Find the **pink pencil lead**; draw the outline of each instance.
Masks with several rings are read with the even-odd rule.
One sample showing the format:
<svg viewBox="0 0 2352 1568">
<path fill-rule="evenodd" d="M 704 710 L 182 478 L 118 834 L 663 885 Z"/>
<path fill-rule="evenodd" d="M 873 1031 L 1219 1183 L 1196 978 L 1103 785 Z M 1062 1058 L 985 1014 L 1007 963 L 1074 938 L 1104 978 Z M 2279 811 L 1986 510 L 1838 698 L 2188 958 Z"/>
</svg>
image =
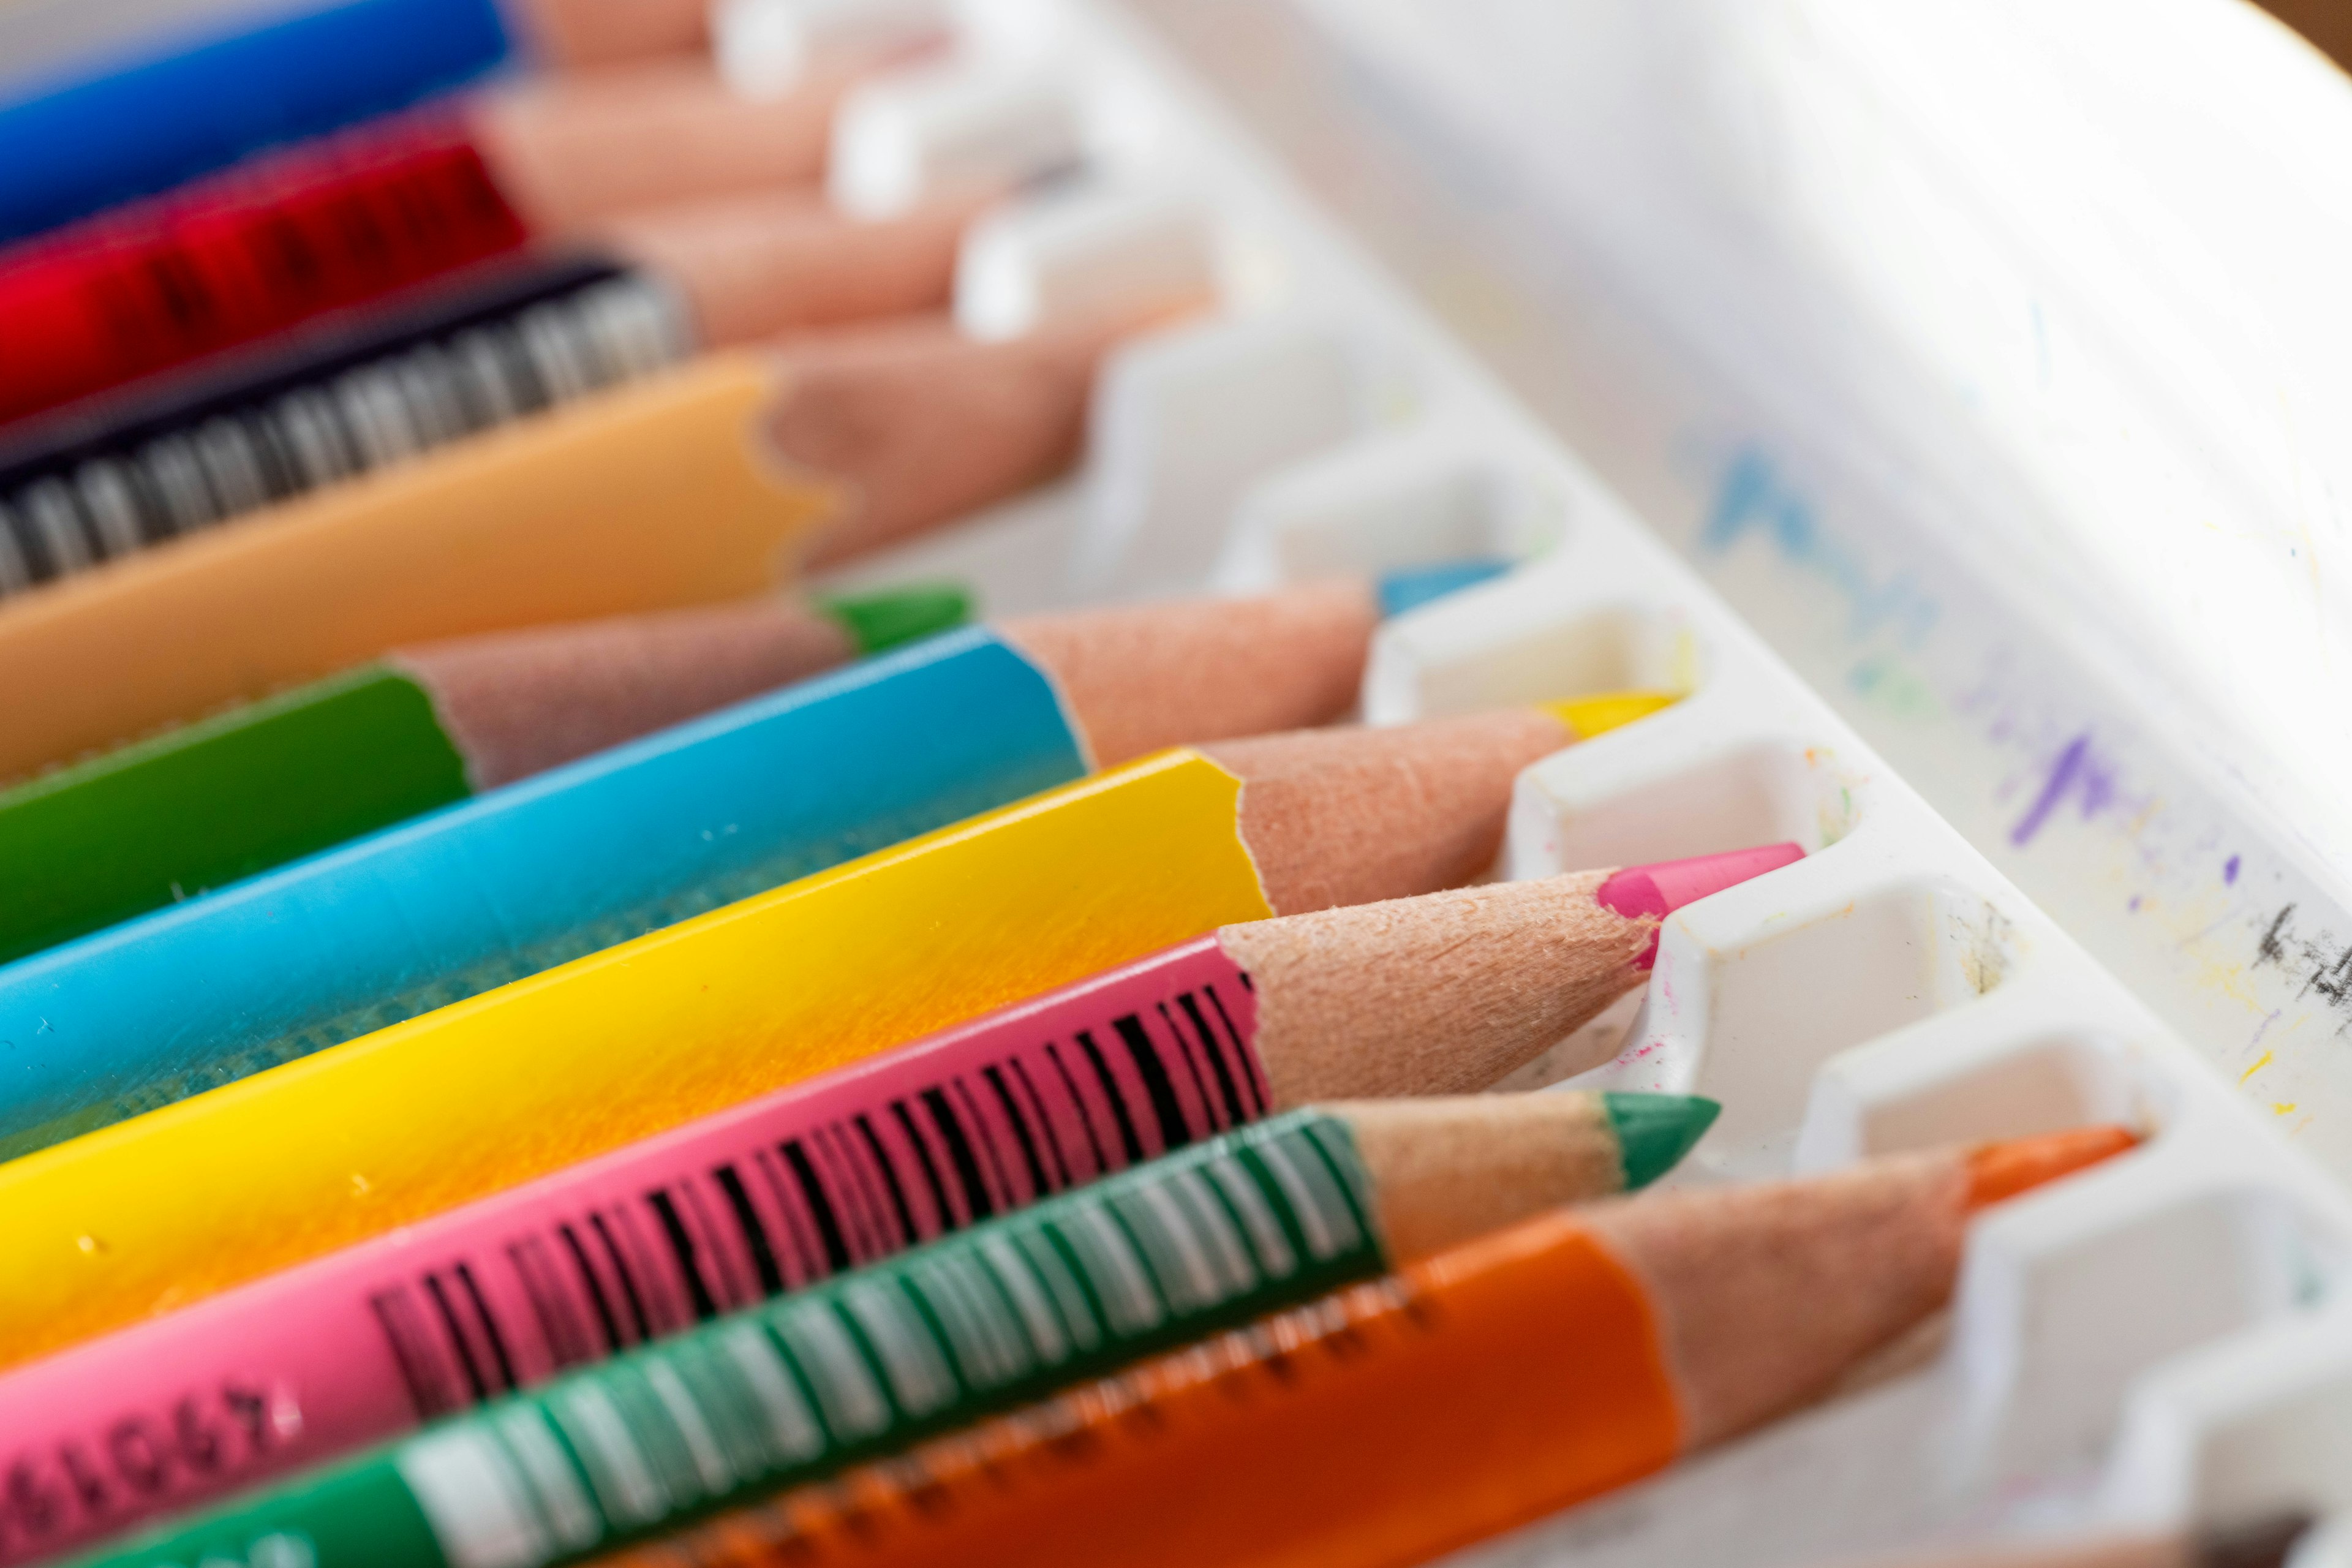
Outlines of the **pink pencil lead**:
<svg viewBox="0 0 2352 1568">
<path fill-rule="evenodd" d="M 1792 841 L 1620 869 L 1600 885 L 1593 897 L 1603 907 L 1627 919 L 1664 918 L 1704 898 L 1805 858 L 1803 849 Z M 1638 963 L 1645 968 L 1655 963 L 1655 935 Z"/>
</svg>

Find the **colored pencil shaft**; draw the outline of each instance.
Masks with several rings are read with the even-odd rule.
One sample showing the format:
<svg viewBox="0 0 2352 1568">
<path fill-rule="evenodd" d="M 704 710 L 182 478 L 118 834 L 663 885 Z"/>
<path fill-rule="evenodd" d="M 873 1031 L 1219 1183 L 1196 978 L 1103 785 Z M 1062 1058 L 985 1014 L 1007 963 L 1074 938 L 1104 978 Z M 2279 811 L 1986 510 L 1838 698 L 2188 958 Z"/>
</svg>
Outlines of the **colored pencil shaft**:
<svg viewBox="0 0 2352 1568">
<path fill-rule="evenodd" d="M 162 192 L 270 146 L 328 133 L 532 58 L 552 64 L 603 64 L 697 47 L 705 36 L 699 6 L 679 0 L 529 0 L 507 8 L 485 0 L 330 0 L 256 22 L 248 14 L 205 22 L 87 58 L 21 84 L 0 103 L 0 164 L 12 172 L 0 201 L 0 240 L 39 233 L 126 200 Z"/>
<path fill-rule="evenodd" d="M 570 256 L 503 261 L 471 269 L 397 306 L 305 329 L 268 348 L 230 356 L 140 390 L 19 426 L 0 452 L 0 598 L 181 536 L 662 369 L 692 353 L 694 331 L 671 287 L 600 258 Z"/>
<path fill-rule="evenodd" d="M 748 899 L 578 962 L 0 1166 L 0 1357 L 24 1359 L 399 1226 L 1239 919 L 1397 896 L 1469 879 L 1492 862 L 1515 774 L 1571 737 L 1560 719 L 1525 710 L 1370 731 L 1338 731 L 1173 751 Z M 464 867 L 462 888 L 505 889 L 478 860 Z M 568 838 L 577 886 L 599 878 Z"/>
<path fill-rule="evenodd" d="M 607 247 L 633 261 L 510 258 L 441 279 L 359 319 L 288 333 L 18 427 L 14 454 L 0 454 L 0 596 L 419 455 L 674 364 L 701 348 L 731 346 L 788 331 L 937 309 L 944 304 L 968 202 L 946 200 L 898 222 L 853 223 L 792 199 L 741 198 L 649 216 Z M 150 357 L 171 351 L 172 333 L 125 321 L 120 329 Z M 38 322 L 71 318 L 37 292 L 17 301 Z M 0 267 L 0 344 L 11 341 L 7 279 Z"/>
<path fill-rule="evenodd" d="M 159 192 L 275 142 L 325 132 L 492 71 L 513 56 L 513 41 L 497 8 L 486 0 L 342 0 L 260 25 L 218 21 L 77 63 L 18 88 L 0 106 L 0 164 L 12 172 L 0 208 L 0 240 L 37 233 L 127 199 Z"/>
<path fill-rule="evenodd" d="M 1262 1037 L 1259 1004 L 1302 975 L 1246 975 L 1215 938 L 1188 943 L 994 1014 L 0 1376 L 0 1468 L 49 1505 L 0 1531 L 0 1557 L 62 1551 L 165 1510 L 182 1510 L 382 1438 L 644 1338 L 617 1302 L 635 1301 L 656 1335 L 898 1251 L 1300 1103 L 1298 1096 L 1429 1093 L 1454 1089 L 1497 1058 L 1542 1049 L 1561 1020 L 1545 1005 L 1497 1018 L 1495 997 L 1579 966 L 1470 977 L 1432 975 L 1461 1020 L 1445 1039 L 1422 1042 L 1420 1077 L 1401 1078 L 1382 1040 L 1358 1040 L 1345 1014 Z M 1524 1183 L 1465 1180 L 1447 1131 L 1483 1135 L 1478 1119 L 1454 1109 L 1435 1137 L 1403 1119 L 1405 1146 L 1440 1165 L 1433 1216 L 1392 1191 L 1382 1234 L 1414 1251 L 1463 1226 L 1507 1223 Z M 1662 1174 L 1713 1118 L 1707 1101 L 1640 1095 L 1604 1101 L 1615 1129 L 1606 1153 L 1629 1187 Z M 229 1434 L 215 1464 L 168 1463 L 158 1485 L 118 1473 L 99 1491 L 76 1489 L 73 1476 L 108 1471 L 113 1431 L 152 1432 L 164 1453 L 185 1405 L 200 1430 Z M 1585 991 L 1590 1011 L 1631 981 L 1646 915 L 1609 948 L 1626 981 Z M 1677 884 L 1695 897 L 1760 861 L 1717 856 L 1712 875 Z M 1414 942 L 1382 942 L 1397 966 L 1416 961 Z M 1542 1101 L 1482 1100 L 1507 1120 Z M 1435 920 L 1426 940 L 1456 940 L 1460 931 Z M 602 1248 L 608 1235 L 651 1245 Z M 1465 1202 L 1505 1205 L 1465 1216 Z M 1566 1158 L 1571 1139 L 1545 1144 Z"/>
<path fill-rule="evenodd" d="M 844 860 L 1175 742 L 1328 721 L 1351 705 L 1380 605 L 1360 580 L 1265 596 L 1029 617 L 994 632 L 947 637 L 849 673 L 784 689 L 597 763 L 578 763 L 523 795 L 508 791 L 422 824 L 147 916 L 118 931 L 0 970 L 0 1026 L 37 1042 L 0 1082 L 0 1152 L 22 1153 L 468 996 Z M 1633 718 L 1651 699 L 1586 703 L 1574 720 L 1581 734 Z M 524 713 L 514 742 L 548 731 Z M 472 894 L 495 871 L 495 902 Z M 1419 580 L 1410 573 L 1386 580 L 1384 594 Z"/>
<path fill-rule="evenodd" d="M 409 115 L 278 154 L 198 188 L 104 215 L 0 253 L 0 419 L 21 418 L 331 311 L 352 307 L 521 247 L 530 237 L 454 116 L 436 110 Z"/>
<path fill-rule="evenodd" d="M 1664 1194 L 1549 1214 L 937 1443 L 617 1560 L 630 1568 L 743 1568 L 777 1563 L 993 1565 L 1083 1562 L 1112 1568 L 1200 1563 L 1362 1568 L 1416 1563 L 1632 1481 L 1820 1394 L 1853 1361 L 1929 1313 L 1949 1292 L 1967 1214 L 1990 1199 L 2062 1174 L 2129 1146 L 2129 1135 L 2109 1128 L 1885 1162 L 1807 1183 Z M 472 1537 L 473 1563 L 493 1562 L 487 1538 Z M 1694 1354 L 1694 1326 L 1715 1340 Z"/>
<path fill-rule="evenodd" d="M 441 1423 L 427 1434 L 288 1485 L 109 1557 L 115 1563 L 196 1559 L 276 1531 L 310 1539 L 322 1568 L 413 1568 L 472 1562 L 484 1538 L 527 1539 L 542 1504 L 564 1523 L 507 1559 L 517 1568 L 541 1568 L 656 1531 L 781 1482 L 808 1479 L 1155 1350 L 1379 1272 L 1421 1253 L 1400 1242 L 1391 1217 L 1399 1205 L 1422 1216 L 1451 1210 L 1463 1189 L 1506 1188 L 1509 1198 L 1461 1225 L 1423 1225 L 1423 1239 L 1440 1247 L 1553 1204 L 1622 1192 L 1627 1184 L 1608 1102 L 1598 1097 L 1542 1096 L 1304 1110 L 1176 1152 L 1012 1215 L 981 1217 L 962 1233 L 803 1290 L 780 1306 L 743 1310 L 561 1377 L 542 1392 Z M 412 1365 L 431 1330 L 425 1300 L 378 1297 L 387 1319 L 412 1321 Z M 585 1463 L 517 1469 L 507 1455 L 519 1444 L 552 1457 L 571 1447 Z M 614 1489 L 621 1476 L 657 1478 L 651 1488 Z M 587 1301 L 566 1303 L 593 1335 Z M 1074 1118 L 1067 1152 L 1084 1157 Z M 1685 1149 L 1708 1118 L 1692 1117 Z"/>
<path fill-rule="evenodd" d="M 397 646 L 475 633 L 742 598 L 774 588 L 805 533 L 822 524 L 821 552 L 836 557 L 933 527 L 1058 474 L 1077 454 L 1095 366 L 1125 332 L 1150 319 L 1138 314 L 1072 323 L 1007 342 L 967 343 L 942 323 L 845 330 L 773 355 L 717 354 L 403 466 L 364 485 L 334 487 L 279 508 L 268 529 L 212 531 L 0 604 L 0 668 L 75 670 L 78 678 L 25 686 L 0 731 L 0 778 L 16 778 L 380 657 Z"/>
<path fill-rule="evenodd" d="M 1198 754 L 1180 752 L 922 837 L 588 958 L 548 977 L 505 988 L 0 1166 L 0 1354 L 17 1361 L 466 1202 L 1160 947 L 1223 921 L 1267 912 L 1234 823 L 1239 782 Z M 499 889 L 496 867 L 476 864 L 460 886 Z M 152 1158 L 194 1161 L 168 1178 Z M 250 1158 L 256 1134 L 273 1147 L 268 1162 Z M 573 883 L 593 889 L 596 868 L 581 865 Z"/>
<path fill-rule="evenodd" d="M 2289 1514 L 2263 1517 L 2188 1533 L 2131 1534 L 2053 1544 L 2001 1547 L 1885 1559 L 1881 1568 L 2280 1568 L 2312 1522 L 2306 1515 Z"/>
<path fill-rule="evenodd" d="M 18 958 L 852 659 L 958 625 L 969 605 L 960 589 L 890 593 L 804 609 L 778 603 L 503 634 L 399 651 L 384 660 L 0 792 L 0 878 L 13 891 L 0 912 L 0 962 Z"/>
<path fill-rule="evenodd" d="M 705 346 L 729 346 L 792 327 L 945 307 L 961 230 L 977 193 L 890 223 L 863 223 L 832 214 L 810 184 L 835 88 L 823 83 L 785 105 L 749 104 L 728 96 L 703 69 L 685 81 L 606 77 L 541 90 L 553 101 L 486 100 L 468 113 L 446 107 L 410 113 L 260 158 L 193 187 L 105 213 L 0 254 L 0 420 L 21 419 L 359 307 L 370 308 L 535 242 L 595 243 L 669 283 L 689 309 Z M 772 126 L 733 127 L 730 118 L 791 114 L 805 121 L 779 169 L 739 168 L 741 144 L 773 147 Z M 667 178 L 626 173 L 656 159 Z"/>
</svg>

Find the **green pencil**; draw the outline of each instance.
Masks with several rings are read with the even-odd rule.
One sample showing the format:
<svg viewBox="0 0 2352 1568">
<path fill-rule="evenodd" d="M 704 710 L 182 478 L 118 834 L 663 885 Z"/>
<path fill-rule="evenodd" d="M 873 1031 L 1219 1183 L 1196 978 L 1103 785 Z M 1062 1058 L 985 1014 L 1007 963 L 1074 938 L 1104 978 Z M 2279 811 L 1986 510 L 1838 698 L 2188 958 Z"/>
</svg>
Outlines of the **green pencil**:
<svg viewBox="0 0 2352 1568">
<path fill-rule="evenodd" d="M 422 646 L 49 773 L 0 794 L 0 962 L 13 960 L 846 661 L 961 624 L 969 614 L 969 596 L 958 587 L 918 587 L 803 605 L 777 601 L 494 634 Z"/>
</svg>

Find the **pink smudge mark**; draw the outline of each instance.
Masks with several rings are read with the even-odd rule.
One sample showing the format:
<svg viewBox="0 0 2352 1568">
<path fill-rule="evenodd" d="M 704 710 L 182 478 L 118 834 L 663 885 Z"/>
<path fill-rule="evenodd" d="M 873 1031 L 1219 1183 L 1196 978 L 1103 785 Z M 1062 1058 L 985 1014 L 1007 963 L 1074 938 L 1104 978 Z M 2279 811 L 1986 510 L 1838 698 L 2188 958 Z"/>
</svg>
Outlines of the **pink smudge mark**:
<svg viewBox="0 0 2352 1568">
<path fill-rule="evenodd" d="M 2112 803 L 2115 797 L 2115 781 L 2111 771 L 2093 756 L 2088 731 L 2074 738 L 2058 755 L 2036 800 L 2009 832 L 2012 846 L 2023 848 L 2032 841 L 2071 791 L 2078 795 L 2081 816 L 2088 818 Z"/>
<path fill-rule="evenodd" d="M 1804 858 L 1804 851 L 1792 841 L 1621 869 L 1603 881 L 1593 895 L 1600 905 L 1627 919 L 1661 919 L 1706 897 Z M 1658 944 L 1655 931 L 1635 965 L 1646 970 L 1654 963 Z"/>
</svg>

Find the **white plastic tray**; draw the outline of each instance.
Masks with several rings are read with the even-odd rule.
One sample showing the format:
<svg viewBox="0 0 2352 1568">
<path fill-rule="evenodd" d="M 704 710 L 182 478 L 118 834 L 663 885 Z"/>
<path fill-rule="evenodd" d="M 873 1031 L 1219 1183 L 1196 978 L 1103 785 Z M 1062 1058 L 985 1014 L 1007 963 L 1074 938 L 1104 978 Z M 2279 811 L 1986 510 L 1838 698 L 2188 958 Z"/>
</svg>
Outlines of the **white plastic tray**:
<svg viewBox="0 0 2352 1568">
<path fill-rule="evenodd" d="M 1085 91 L 1103 189 L 1102 256 L 1140 192 L 1207 213 L 1227 314 L 1124 349 L 1099 386 L 1087 468 L 1076 483 L 860 569 L 862 581 L 943 570 L 969 575 L 996 613 L 1089 598 L 1264 585 L 1341 566 L 1381 567 L 1489 548 L 1524 560 L 1521 571 L 1394 622 L 1379 637 L 1362 705 L 1374 723 L 1618 685 L 1680 685 L 1693 694 L 1672 710 L 1547 760 L 1519 780 L 1503 874 L 1526 876 L 1796 838 L 1808 860 L 1694 907 L 1668 923 L 1655 973 L 1613 1064 L 1577 1081 L 1696 1089 L 1722 1098 L 1727 1114 L 1678 1180 L 1704 1182 L 1828 1167 L 1866 1153 L 2121 1116 L 2157 1131 L 2143 1152 L 1995 1213 L 1977 1227 L 1951 1320 L 1858 1391 L 1656 1480 L 1466 1555 L 1477 1563 L 1796 1563 L 1908 1543 L 2167 1523 L 2287 1505 L 2330 1510 L 2352 1503 L 2352 1306 L 2333 1300 L 2352 1256 L 2352 1202 L 2339 1185 L 1948 825 L 1559 442 L 1316 213 L 1147 37 L 1087 0 L 975 0 L 994 35 L 1024 40 L 971 69 L 1064 72 Z M 1046 299 L 1087 249 L 1083 193 L 1050 222 L 1013 213 L 990 228 L 989 297 Z M 2250 847 L 2241 877 L 2288 875 L 2283 849 L 2257 868 Z"/>
</svg>

